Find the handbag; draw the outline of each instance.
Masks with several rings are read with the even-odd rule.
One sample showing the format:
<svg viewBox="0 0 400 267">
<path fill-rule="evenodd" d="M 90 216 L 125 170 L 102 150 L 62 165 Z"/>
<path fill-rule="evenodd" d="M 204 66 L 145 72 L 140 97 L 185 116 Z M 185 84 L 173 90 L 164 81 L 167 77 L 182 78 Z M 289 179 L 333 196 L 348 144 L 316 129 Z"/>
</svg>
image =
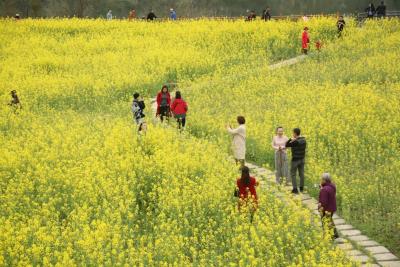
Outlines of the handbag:
<svg viewBox="0 0 400 267">
<path fill-rule="evenodd" d="M 239 197 L 240 193 L 239 192 L 239 188 L 236 187 L 234 191 L 234 197 Z"/>
</svg>

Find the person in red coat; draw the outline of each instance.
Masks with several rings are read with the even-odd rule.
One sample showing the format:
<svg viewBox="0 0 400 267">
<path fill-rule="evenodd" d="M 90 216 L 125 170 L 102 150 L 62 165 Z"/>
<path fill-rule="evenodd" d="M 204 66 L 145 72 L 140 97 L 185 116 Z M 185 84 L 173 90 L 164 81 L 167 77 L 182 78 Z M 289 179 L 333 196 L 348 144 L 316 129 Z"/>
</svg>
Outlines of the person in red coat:
<svg viewBox="0 0 400 267">
<path fill-rule="evenodd" d="M 257 198 L 256 187 L 259 184 L 255 178 L 250 176 L 250 171 L 248 167 L 244 165 L 241 169 L 241 176 L 238 180 L 237 178 L 236 184 L 238 191 L 238 195 L 239 199 L 238 206 L 239 211 L 240 211 L 242 206 L 246 207 L 250 205 L 252 219 L 254 213 L 257 208 Z"/>
<path fill-rule="evenodd" d="M 170 116 L 170 109 L 171 99 L 169 91 L 167 86 L 165 85 L 164 84 L 160 92 L 158 93 L 156 101 L 157 101 L 157 111 L 156 116 L 160 116 L 161 123 L 162 122 L 163 122 L 165 116 L 168 120 Z"/>
<path fill-rule="evenodd" d="M 328 173 L 322 174 L 320 189 L 319 198 L 319 202 L 318 207 L 321 217 L 323 228 L 329 230 L 333 238 L 338 238 L 339 236 L 333 220 L 333 215 L 335 211 L 336 213 L 337 208 L 336 203 L 336 185 L 332 182 L 331 175 Z"/>
<path fill-rule="evenodd" d="M 308 27 L 305 27 L 303 32 L 302 35 L 302 52 L 305 54 L 309 53 L 308 52 L 310 40 L 308 32 Z"/>
<path fill-rule="evenodd" d="M 175 99 L 174 100 L 171 106 L 171 110 L 174 115 L 175 119 L 176 118 L 178 125 L 178 129 L 182 129 L 185 127 L 186 123 L 186 114 L 188 110 L 188 106 L 186 102 L 182 99 L 180 91 L 176 91 Z"/>
</svg>

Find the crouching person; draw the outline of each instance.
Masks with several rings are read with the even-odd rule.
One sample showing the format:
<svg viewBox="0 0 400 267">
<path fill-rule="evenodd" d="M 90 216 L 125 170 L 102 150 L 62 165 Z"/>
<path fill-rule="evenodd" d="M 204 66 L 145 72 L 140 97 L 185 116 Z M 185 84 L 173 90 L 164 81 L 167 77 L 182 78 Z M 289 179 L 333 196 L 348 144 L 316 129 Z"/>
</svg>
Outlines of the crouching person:
<svg viewBox="0 0 400 267">
<path fill-rule="evenodd" d="M 318 208 L 321 216 L 322 224 L 324 231 L 329 231 L 333 240 L 339 237 L 338 233 L 333 220 L 333 213 L 337 211 L 336 202 L 336 187 L 332 180 L 330 173 L 323 173 L 321 179 L 321 183 L 320 187 L 319 200 Z"/>
<path fill-rule="evenodd" d="M 237 191 L 236 196 L 239 197 L 238 204 L 238 208 L 240 212 L 244 207 L 250 211 L 251 218 L 251 222 L 253 221 L 253 217 L 258 205 L 257 197 L 256 188 L 259 184 L 255 177 L 250 176 L 250 169 L 246 166 L 241 167 L 241 177 L 237 179 L 236 184 Z"/>
</svg>

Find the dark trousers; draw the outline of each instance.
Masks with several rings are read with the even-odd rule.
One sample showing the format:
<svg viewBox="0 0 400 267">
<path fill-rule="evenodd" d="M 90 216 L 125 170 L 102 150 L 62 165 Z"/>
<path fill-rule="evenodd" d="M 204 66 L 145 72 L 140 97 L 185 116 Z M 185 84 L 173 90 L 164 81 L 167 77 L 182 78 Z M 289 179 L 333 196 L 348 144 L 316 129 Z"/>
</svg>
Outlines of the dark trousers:
<svg viewBox="0 0 400 267">
<path fill-rule="evenodd" d="M 179 118 L 177 119 L 178 121 L 178 127 L 180 130 L 183 126 L 184 128 L 186 123 L 186 119 L 184 116 L 183 118 Z"/>
<path fill-rule="evenodd" d="M 162 121 L 164 120 L 164 116 L 165 117 L 168 119 L 170 116 L 170 110 L 168 106 L 160 106 L 159 109 L 161 122 Z"/>
<path fill-rule="evenodd" d="M 291 161 L 291 167 L 290 172 L 292 183 L 293 189 L 297 189 L 297 184 L 296 177 L 297 171 L 298 169 L 300 180 L 300 187 L 303 188 L 304 186 L 304 172 L 305 160 L 303 159 L 296 159 Z"/>
<path fill-rule="evenodd" d="M 184 128 L 186 124 L 186 115 L 184 114 L 178 114 L 180 115 L 175 115 L 175 117 L 177 121 L 178 125 L 178 129 Z"/>
<path fill-rule="evenodd" d="M 321 216 L 322 226 L 325 232 L 327 230 L 333 239 L 338 238 L 339 236 L 333 218 L 333 214 L 332 212 L 328 212 L 324 211 L 326 212 L 321 212 Z"/>
</svg>

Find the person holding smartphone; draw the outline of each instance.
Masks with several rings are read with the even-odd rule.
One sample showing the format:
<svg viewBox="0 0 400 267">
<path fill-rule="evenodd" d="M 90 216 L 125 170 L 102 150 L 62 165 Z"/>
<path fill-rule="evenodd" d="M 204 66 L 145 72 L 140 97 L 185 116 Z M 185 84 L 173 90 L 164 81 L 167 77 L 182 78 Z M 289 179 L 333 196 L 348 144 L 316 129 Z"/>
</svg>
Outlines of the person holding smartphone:
<svg viewBox="0 0 400 267">
<path fill-rule="evenodd" d="M 241 168 L 245 165 L 246 143 L 246 135 L 245 118 L 242 116 L 238 116 L 237 121 L 239 125 L 238 127 L 234 129 L 229 125 L 227 126 L 227 130 L 229 134 L 231 134 L 233 138 L 232 143 L 232 148 L 236 164 L 240 164 Z"/>
<path fill-rule="evenodd" d="M 296 175 L 297 171 L 299 172 L 300 182 L 300 192 L 303 192 L 304 188 L 304 179 L 305 181 L 304 173 L 305 161 L 306 149 L 307 145 L 306 140 L 301 134 L 301 131 L 299 128 L 293 129 L 293 137 L 288 140 L 285 145 L 287 147 L 291 147 L 292 157 L 290 172 L 292 183 L 293 188 L 292 193 L 297 194 L 299 193 L 297 186 Z"/>
</svg>

